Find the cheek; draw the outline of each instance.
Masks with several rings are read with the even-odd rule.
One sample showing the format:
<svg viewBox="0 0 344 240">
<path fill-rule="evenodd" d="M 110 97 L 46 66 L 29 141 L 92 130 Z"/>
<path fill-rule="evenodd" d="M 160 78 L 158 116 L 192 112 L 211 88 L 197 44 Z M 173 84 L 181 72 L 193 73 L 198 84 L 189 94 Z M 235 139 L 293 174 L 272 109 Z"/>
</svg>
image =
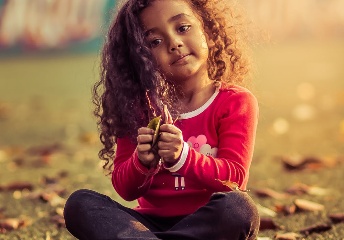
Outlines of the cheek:
<svg viewBox="0 0 344 240">
<path fill-rule="evenodd" d="M 161 53 L 160 55 L 158 50 L 153 50 L 152 53 L 153 57 L 154 57 L 156 62 L 158 66 L 161 66 L 162 65 L 162 61 L 161 57 L 162 59 Z"/>
<path fill-rule="evenodd" d="M 165 55 L 162 51 L 156 50 L 154 52 L 153 50 L 153 55 L 159 68 L 162 70 L 167 67 L 169 66 L 168 58 L 166 54 Z"/>
</svg>

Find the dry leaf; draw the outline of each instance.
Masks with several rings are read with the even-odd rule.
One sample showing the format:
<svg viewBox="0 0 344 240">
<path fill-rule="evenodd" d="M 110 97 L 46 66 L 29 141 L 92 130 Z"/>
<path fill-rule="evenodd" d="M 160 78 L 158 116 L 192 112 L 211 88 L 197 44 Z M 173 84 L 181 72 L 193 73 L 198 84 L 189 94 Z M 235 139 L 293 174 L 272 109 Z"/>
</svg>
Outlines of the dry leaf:
<svg viewBox="0 0 344 240">
<path fill-rule="evenodd" d="M 10 230 L 14 230 L 19 228 L 24 227 L 30 224 L 31 224 L 31 220 L 29 219 L 10 218 L 4 218 L 6 219 L 0 219 L 0 233 L 4 233 Z"/>
<path fill-rule="evenodd" d="M 296 206 L 295 204 L 291 204 L 289 205 L 276 205 L 275 208 L 277 212 L 279 212 L 283 213 L 287 215 L 294 214 L 296 211 Z"/>
<path fill-rule="evenodd" d="M 162 119 L 164 123 L 169 124 L 174 124 L 175 121 L 173 121 L 172 117 L 166 105 L 164 105 L 163 110 L 163 117 Z"/>
<path fill-rule="evenodd" d="M 274 217 L 278 214 L 276 212 L 259 204 L 256 204 L 258 211 L 259 215 L 264 217 L 265 216 Z"/>
<path fill-rule="evenodd" d="M 244 192 L 248 192 L 250 190 L 244 190 L 239 188 L 239 185 L 235 182 L 233 182 L 229 180 L 221 181 L 223 180 L 215 179 L 220 182 L 225 186 L 229 188 L 233 191 L 235 190 Z"/>
<path fill-rule="evenodd" d="M 320 211 L 324 210 L 324 205 L 319 204 L 308 200 L 302 199 L 295 199 L 294 203 L 299 210 L 310 211 Z"/>
<path fill-rule="evenodd" d="M 65 227 L 65 220 L 63 216 L 59 215 L 55 215 L 51 217 L 51 221 L 54 223 L 59 227 Z"/>
<path fill-rule="evenodd" d="M 0 221 L 0 228 L 5 228 L 3 229 L 10 230 L 17 229 L 21 226 L 23 225 L 23 220 L 21 220 L 17 218 L 9 218 L 1 220 Z"/>
<path fill-rule="evenodd" d="M 275 239 L 284 240 L 296 240 L 302 237 L 303 236 L 297 233 L 291 232 L 287 232 L 289 233 L 277 233 L 275 237 Z"/>
<path fill-rule="evenodd" d="M 320 159 L 315 157 L 306 157 L 300 156 L 296 155 L 298 156 L 283 156 L 281 159 L 285 168 L 288 170 L 302 170 L 308 168 L 312 168 L 312 169 L 316 168 L 320 168 L 324 166 L 323 165 Z"/>
<path fill-rule="evenodd" d="M 63 206 L 65 204 L 66 200 L 62 198 L 57 194 L 55 192 L 51 192 L 49 193 L 42 193 L 41 195 L 41 199 L 47 202 L 49 202 L 50 205 L 54 207 L 57 206 Z"/>
<path fill-rule="evenodd" d="M 341 213 L 335 213 L 329 214 L 329 217 L 333 223 L 337 223 L 344 222 L 344 214 L 343 212 Z"/>
<path fill-rule="evenodd" d="M 325 224 L 315 224 L 317 225 L 313 225 L 300 230 L 300 234 L 301 233 L 308 235 L 315 232 L 318 233 L 325 231 L 327 231 L 331 229 L 332 227 L 331 225 Z"/>
<path fill-rule="evenodd" d="M 304 156 L 296 155 L 294 156 L 285 156 L 281 157 L 284 167 L 288 170 L 302 170 L 306 169 L 311 170 L 315 170 L 320 169 L 326 167 L 332 167 L 336 165 L 338 161 L 339 160 L 333 157 L 321 157 L 323 158 L 312 156 Z"/>
<path fill-rule="evenodd" d="M 276 191 L 269 188 L 261 188 L 263 189 L 259 189 L 255 190 L 256 195 L 260 197 L 270 197 L 276 199 L 284 199 L 288 197 L 288 195 L 284 193 L 280 193 Z"/>
<path fill-rule="evenodd" d="M 328 190 L 328 189 L 318 187 L 314 186 L 309 186 L 305 184 L 301 183 L 297 183 L 295 184 L 286 190 L 287 193 L 295 195 L 307 194 L 317 196 L 322 196 L 327 194 Z"/>
<path fill-rule="evenodd" d="M 19 182 L 12 182 L 6 185 L 0 186 L 0 191 L 12 191 L 21 190 L 19 191 L 26 189 L 30 191 L 33 190 L 34 187 L 32 183 L 26 182 L 21 182 L 17 181 Z"/>
<path fill-rule="evenodd" d="M 279 228 L 280 227 L 276 225 L 271 218 L 263 217 L 261 217 L 260 220 L 260 225 L 259 229 L 260 231 L 265 230 L 274 230 Z"/>
<path fill-rule="evenodd" d="M 161 122 L 161 116 L 160 116 L 153 118 L 149 123 L 147 127 L 154 130 L 155 132 L 153 136 L 152 146 L 154 146 L 156 143 L 158 139 L 160 126 Z"/>
<path fill-rule="evenodd" d="M 322 196 L 327 194 L 328 192 L 328 190 L 326 189 L 314 186 L 310 186 L 308 189 L 307 193 L 314 196 Z"/>
</svg>

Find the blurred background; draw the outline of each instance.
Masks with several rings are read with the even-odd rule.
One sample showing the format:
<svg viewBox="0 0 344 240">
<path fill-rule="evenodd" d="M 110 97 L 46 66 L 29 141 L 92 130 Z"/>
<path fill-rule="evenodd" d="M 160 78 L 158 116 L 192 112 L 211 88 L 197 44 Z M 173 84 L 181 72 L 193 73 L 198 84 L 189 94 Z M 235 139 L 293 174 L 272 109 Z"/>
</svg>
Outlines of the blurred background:
<svg viewBox="0 0 344 240">
<path fill-rule="evenodd" d="M 92 118 L 91 87 L 98 77 L 98 55 L 111 13 L 116 3 L 110 0 L 58 0 L 0 0 L 0 144 L 29 144 L 39 141 L 51 141 L 74 137 L 84 132 L 95 131 L 95 119 Z M 305 0 L 301 2 L 296 0 L 244 0 L 240 1 L 248 15 L 251 43 L 252 41 L 254 69 L 251 90 L 257 95 L 261 108 L 261 114 L 259 134 L 257 141 L 257 150 L 273 154 L 290 152 L 315 153 L 336 153 L 343 150 L 344 128 L 343 110 L 344 96 L 344 0 Z"/>
<path fill-rule="evenodd" d="M 105 193 L 117 199 L 109 180 L 104 177 L 97 154 L 100 147 L 97 133 L 96 120 L 92 114 L 91 87 L 98 78 L 99 53 L 108 24 L 117 1 L 108 0 L 0 0 L 0 183 L 5 184 L 15 180 L 28 181 L 38 184 L 42 176 L 67 171 L 70 177 L 66 181 L 67 194 L 80 187 L 92 188 Z M 334 158 L 343 157 L 344 150 L 344 0 L 243 0 L 239 2 L 248 15 L 248 26 L 254 66 L 250 88 L 258 99 L 260 107 L 260 118 L 257 135 L 254 159 L 251 176 L 254 181 L 265 179 L 268 174 L 266 162 L 272 162 L 281 156 L 313 156 L 321 158 Z M 36 208 L 28 207 L 24 199 L 10 204 L 16 204 L 9 209 L 9 203 L 12 198 L 21 199 L 21 195 L 12 196 L 0 193 L 0 220 L 2 211 L 9 215 L 15 216 L 22 214 L 41 217 Z M 37 220 L 44 230 L 50 228 Z M 26 235 L 34 234 L 23 230 Z M 261 164 L 261 159 L 265 159 L 265 164 Z"/>
</svg>

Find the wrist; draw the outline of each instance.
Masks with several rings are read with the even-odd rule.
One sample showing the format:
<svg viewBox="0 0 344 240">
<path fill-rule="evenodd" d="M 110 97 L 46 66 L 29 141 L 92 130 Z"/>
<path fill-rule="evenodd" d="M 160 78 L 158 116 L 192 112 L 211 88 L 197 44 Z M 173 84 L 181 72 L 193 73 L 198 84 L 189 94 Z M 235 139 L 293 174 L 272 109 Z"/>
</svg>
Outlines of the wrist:
<svg viewBox="0 0 344 240">
<path fill-rule="evenodd" d="M 183 144 L 183 147 L 179 157 L 177 160 L 171 163 L 172 162 L 164 162 L 163 164 L 164 168 L 171 172 L 175 172 L 179 170 L 184 164 L 188 155 L 189 150 L 189 146 L 185 141 Z"/>
</svg>

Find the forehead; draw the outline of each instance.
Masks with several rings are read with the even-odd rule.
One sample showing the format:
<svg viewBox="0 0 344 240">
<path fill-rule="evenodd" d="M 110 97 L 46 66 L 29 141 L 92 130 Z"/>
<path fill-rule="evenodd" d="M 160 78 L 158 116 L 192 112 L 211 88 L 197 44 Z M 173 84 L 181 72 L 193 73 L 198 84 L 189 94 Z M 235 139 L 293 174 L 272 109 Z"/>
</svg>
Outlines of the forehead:
<svg viewBox="0 0 344 240">
<path fill-rule="evenodd" d="M 183 17 L 190 18 L 194 18 L 198 19 L 188 2 L 183 0 L 155 0 L 146 8 L 142 11 L 140 15 L 140 19 L 145 29 L 148 29 L 154 27 L 159 24 L 173 21 Z"/>
</svg>

